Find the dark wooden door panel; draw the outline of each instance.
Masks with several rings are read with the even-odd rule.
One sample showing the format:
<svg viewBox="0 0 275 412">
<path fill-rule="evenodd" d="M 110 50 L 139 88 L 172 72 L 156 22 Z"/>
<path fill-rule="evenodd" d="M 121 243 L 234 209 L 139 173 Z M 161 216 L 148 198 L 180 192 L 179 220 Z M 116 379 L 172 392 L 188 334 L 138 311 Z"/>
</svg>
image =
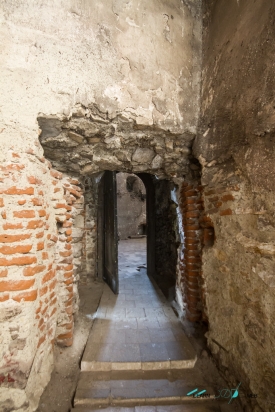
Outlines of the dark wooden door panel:
<svg viewBox="0 0 275 412">
<path fill-rule="evenodd" d="M 106 171 L 103 178 L 104 190 L 104 252 L 103 275 L 104 280 L 115 294 L 118 294 L 119 290 L 118 269 L 118 248 L 117 225 L 117 201 L 116 178 L 116 173 L 111 171 Z"/>
</svg>

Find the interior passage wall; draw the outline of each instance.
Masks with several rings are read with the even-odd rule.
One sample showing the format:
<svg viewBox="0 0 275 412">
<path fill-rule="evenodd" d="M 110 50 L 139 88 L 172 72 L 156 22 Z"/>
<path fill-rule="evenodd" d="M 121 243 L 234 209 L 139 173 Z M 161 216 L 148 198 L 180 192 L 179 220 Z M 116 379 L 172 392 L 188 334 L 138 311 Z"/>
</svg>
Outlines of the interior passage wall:
<svg viewBox="0 0 275 412">
<path fill-rule="evenodd" d="M 52 365 L 52 344 L 56 331 L 65 344 L 72 343 L 73 312 L 76 308 L 76 277 L 81 265 L 79 240 L 92 267 L 92 255 L 94 246 L 87 236 L 77 235 L 77 229 L 82 227 L 82 209 L 81 186 L 70 182 L 70 188 L 80 195 L 71 205 L 60 177 L 52 177 L 50 166 L 43 158 L 43 151 L 39 143 L 37 118 L 47 116 L 70 118 L 75 107 L 92 107 L 93 121 L 104 122 L 101 117 L 96 117 L 96 109 L 108 117 L 107 127 L 118 114 L 123 130 L 123 120 L 135 125 L 137 149 L 140 145 L 138 130 L 148 127 L 176 134 L 178 140 L 184 135 L 190 144 L 196 132 L 199 104 L 201 27 L 200 16 L 200 2 L 173 0 L 166 2 L 141 0 L 137 9 L 136 3 L 122 0 L 100 0 L 96 2 L 70 0 L 66 2 L 39 1 L 29 2 L 3 0 L 0 7 L 1 82 L 0 164 L 2 168 L 0 205 L 3 220 L 0 225 L 7 225 L 1 243 L 1 317 L 1 351 L 6 355 L 1 359 L 0 404 L 12 410 L 32 411 L 37 406 L 38 399 L 50 376 Z M 114 135 L 113 128 L 106 127 L 103 136 L 88 135 L 94 139 L 104 139 L 110 152 L 120 143 Z M 58 323 L 58 317 L 64 305 L 59 306 L 60 301 L 69 305 L 63 314 L 64 318 Z M 71 143 L 79 138 L 77 125 L 72 134 Z M 57 188 L 64 198 L 60 203 L 52 198 L 58 194 Z M 77 170 L 83 170 L 83 159 L 79 156 Z M 132 162 L 125 153 L 121 152 L 123 162 Z M 50 126 L 51 137 L 57 135 L 54 124 Z M 61 289 L 55 289 L 54 280 L 63 284 Z M 173 143 L 168 139 L 165 143 L 172 152 Z M 56 226 L 56 216 L 60 216 L 59 227 Z M 74 212 L 77 223 L 73 230 Z M 40 301 L 44 301 L 39 314 Z M 97 158 L 92 154 L 92 164 Z M 125 136 L 122 132 L 123 141 L 126 145 Z M 94 222 L 85 222 L 95 227 Z"/>
<path fill-rule="evenodd" d="M 117 205 L 118 233 L 119 239 L 126 239 L 131 236 L 146 234 L 146 190 L 142 181 L 135 174 L 119 173 L 117 175 Z"/>
<path fill-rule="evenodd" d="M 214 246 L 203 249 L 203 275 L 205 283 L 207 311 L 210 327 L 208 335 L 208 342 L 226 377 L 234 384 L 241 382 L 243 393 L 257 393 L 257 399 L 247 410 L 274 411 L 275 364 L 274 355 L 275 325 L 274 321 L 275 305 L 275 223 L 274 208 L 275 202 L 274 135 L 275 106 L 274 91 L 275 87 L 274 70 L 275 40 L 275 6 L 272 0 L 212 1 L 204 1 L 203 62 L 201 116 L 200 133 L 195 143 L 194 150 L 202 166 L 202 177 L 203 193 L 206 215 L 212 221 L 215 232 Z"/>
</svg>

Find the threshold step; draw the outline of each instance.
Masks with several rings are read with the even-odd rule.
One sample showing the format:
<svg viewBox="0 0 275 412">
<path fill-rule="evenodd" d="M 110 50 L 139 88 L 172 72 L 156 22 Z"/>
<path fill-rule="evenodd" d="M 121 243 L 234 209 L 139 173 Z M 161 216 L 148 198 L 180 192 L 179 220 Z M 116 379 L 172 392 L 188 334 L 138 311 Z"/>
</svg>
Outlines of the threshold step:
<svg viewBox="0 0 275 412">
<path fill-rule="evenodd" d="M 164 405 L 148 406 L 126 407 L 109 407 L 102 409 L 103 408 L 98 409 L 82 407 L 78 407 L 71 410 L 71 412 L 223 412 L 223 411 L 216 402 L 213 406 L 213 404 L 205 403 L 200 401 L 198 405 L 193 403 L 192 404 L 176 405 Z"/>
<path fill-rule="evenodd" d="M 178 321 L 171 321 L 162 326 L 154 327 L 155 322 L 151 322 L 146 319 L 138 319 L 140 330 L 136 322 L 129 320 L 120 320 L 113 319 L 111 323 L 106 319 L 96 319 L 93 325 L 85 350 L 81 363 L 81 371 L 88 371 L 134 370 L 145 370 L 180 369 L 193 368 L 196 362 L 197 358 L 196 354 L 189 340 Z M 131 343 L 125 343 L 126 340 Z"/>
<path fill-rule="evenodd" d="M 196 398 L 186 395 L 194 389 L 194 385 L 187 378 L 174 380 L 162 379 L 157 376 L 153 379 L 126 379 L 113 379 L 107 380 L 103 379 L 99 380 L 91 380 L 88 373 L 81 373 L 80 378 L 74 400 L 74 406 L 92 407 L 101 408 L 113 406 L 127 407 L 163 405 L 180 405 L 186 403 L 206 403 L 210 402 L 213 407 L 215 404 L 213 389 L 203 385 L 200 389 L 206 391 L 207 397 L 202 397 Z"/>
</svg>

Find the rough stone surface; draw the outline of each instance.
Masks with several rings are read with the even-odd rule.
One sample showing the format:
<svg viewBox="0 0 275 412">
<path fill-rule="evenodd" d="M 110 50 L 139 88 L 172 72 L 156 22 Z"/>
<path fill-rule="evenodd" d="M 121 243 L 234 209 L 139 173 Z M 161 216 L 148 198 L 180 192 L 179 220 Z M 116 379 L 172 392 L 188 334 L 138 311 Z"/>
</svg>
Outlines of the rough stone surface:
<svg viewBox="0 0 275 412">
<path fill-rule="evenodd" d="M 44 149 L 45 156 L 50 159 L 54 167 L 62 171 L 84 175 L 88 175 L 106 170 L 115 170 L 125 172 L 145 172 L 152 173 L 161 178 L 180 178 L 184 177 L 193 178 L 196 172 L 193 168 L 194 159 L 191 152 L 191 148 L 195 135 L 190 131 L 173 132 L 166 127 L 160 128 L 157 124 L 140 126 L 135 119 L 126 119 L 121 112 L 113 119 L 108 112 L 102 112 L 94 104 L 87 107 L 76 105 L 69 116 L 59 115 L 55 117 L 39 114 L 38 121 L 41 131 L 39 139 Z M 81 108 L 83 112 L 83 118 L 79 112 Z"/>
<path fill-rule="evenodd" d="M 233 382 L 240 381 L 246 391 L 258 394 L 258 406 L 251 406 L 248 410 L 274 411 L 274 389 L 275 384 L 274 343 L 275 336 L 274 317 L 275 310 L 274 287 L 274 239 L 275 234 L 274 203 L 275 172 L 274 165 L 274 72 L 275 34 L 274 28 L 275 8 L 272 1 L 237 1 L 204 1 L 204 11 L 202 91 L 200 132 L 195 142 L 194 151 L 202 166 L 202 180 L 206 215 L 211 219 L 215 232 L 214 245 L 203 249 L 203 275 L 205 282 L 206 309 L 209 321 L 208 343 L 227 379 Z"/>
<path fill-rule="evenodd" d="M 132 174 L 118 173 L 117 176 L 117 208 L 118 230 L 119 239 L 126 239 L 131 236 L 136 235 L 141 235 L 145 234 L 146 228 L 146 190 L 144 184 L 137 176 Z"/>
</svg>

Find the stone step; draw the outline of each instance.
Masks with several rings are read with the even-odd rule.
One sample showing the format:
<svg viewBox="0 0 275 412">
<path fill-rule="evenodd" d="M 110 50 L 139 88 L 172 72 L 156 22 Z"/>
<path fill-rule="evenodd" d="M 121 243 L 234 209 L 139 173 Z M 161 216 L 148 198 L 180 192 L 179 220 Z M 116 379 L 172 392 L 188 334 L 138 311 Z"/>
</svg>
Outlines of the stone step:
<svg viewBox="0 0 275 412">
<path fill-rule="evenodd" d="M 96 319 L 93 325 L 85 350 L 81 363 L 81 371 L 87 371 L 135 370 L 168 370 L 193 368 L 197 359 L 196 353 L 191 345 L 189 340 L 185 334 L 179 321 L 174 319 L 175 316 L 172 312 L 172 318 L 162 323 L 146 319 L 130 320 L 112 319 L 111 325 L 109 320 L 105 319 Z"/>
<path fill-rule="evenodd" d="M 200 404 L 190 403 L 186 403 L 183 405 L 161 405 L 155 406 L 121 407 L 109 407 L 102 409 L 81 407 L 72 408 L 71 412 L 223 412 L 223 408 L 222 410 L 217 403 L 198 402 Z"/>
<path fill-rule="evenodd" d="M 217 404 L 214 398 L 214 390 L 205 384 L 203 377 L 198 371 L 191 369 L 192 370 L 164 371 L 120 371 L 102 372 L 98 373 L 94 372 L 81 372 L 80 378 L 74 400 L 74 407 L 96 408 L 117 407 L 129 407 L 163 405 L 180 405 L 184 403 L 193 404 L 210 402 L 213 407 Z M 208 397 L 195 398 L 186 394 L 197 388 L 199 392 L 205 390 Z"/>
</svg>

